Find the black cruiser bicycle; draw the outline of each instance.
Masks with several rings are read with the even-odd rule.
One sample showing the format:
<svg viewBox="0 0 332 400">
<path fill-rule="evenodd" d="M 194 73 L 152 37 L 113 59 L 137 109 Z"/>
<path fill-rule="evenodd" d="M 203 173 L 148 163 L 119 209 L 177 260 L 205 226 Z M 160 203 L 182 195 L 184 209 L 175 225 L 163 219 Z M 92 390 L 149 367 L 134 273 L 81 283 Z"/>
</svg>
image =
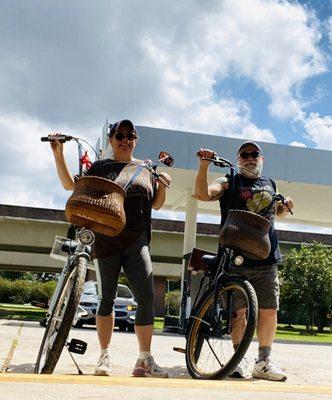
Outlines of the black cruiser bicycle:
<svg viewBox="0 0 332 400">
<path fill-rule="evenodd" d="M 222 379 L 230 375 L 235 369 L 244 356 L 252 340 L 256 326 L 258 311 L 257 297 L 253 287 L 246 279 L 234 273 L 234 267 L 243 265 L 244 259 L 240 252 L 226 246 L 221 246 L 217 255 L 199 255 L 198 268 L 196 264 L 195 269 L 205 271 L 194 303 L 186 331 L 186 346 L 185 351 L 187 369 L 192 377 L 196 379 Z M 234 350 L 232 339 L 234 324 L 239 307 L 245 310 L 245 330 L 238 347 Z M 210 160 L 218 167 L 228 167 L 230 171 L 229 182 L 233 182 L 234 176 L 234 167 L 232 163 L 222 158 L 216 156 Z M 275 195 L 271 202 L 270 207 L 277 201 L 284 202 L 284 197 L 280 195 Z M 174 349 L 180 351 L 184 350 Z"/>
</svg>

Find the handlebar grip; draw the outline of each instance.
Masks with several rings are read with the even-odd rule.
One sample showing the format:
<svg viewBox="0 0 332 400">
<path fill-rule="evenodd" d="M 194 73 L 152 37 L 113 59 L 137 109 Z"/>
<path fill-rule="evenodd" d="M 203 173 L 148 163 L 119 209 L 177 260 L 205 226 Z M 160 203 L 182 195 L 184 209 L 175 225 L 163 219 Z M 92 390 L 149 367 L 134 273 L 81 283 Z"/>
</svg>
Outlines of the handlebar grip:
<svg viewBox="0 0 332 400">
<path fill-rule="evenodd" d="M 45 137 L 41 137 L 41 141 L 44 142 L 49 142 L 58 141 L 62 143 L 64 143 L 73 139 L 73 137 L 72 136 L 64 135 L 58 135 L 60 136 L 52 137 L 48 137 L 50 136 Z"/>
<path fill-rule="evenodd" d="M 196 156 L 201 157 L 202 157 L 202 153 L 199 149 L 196 154 Z M 217 156 L 217 155 L 215 152 L 214 154 L 211 158 L 211 159 L 215 159 Z"/>
</svg>

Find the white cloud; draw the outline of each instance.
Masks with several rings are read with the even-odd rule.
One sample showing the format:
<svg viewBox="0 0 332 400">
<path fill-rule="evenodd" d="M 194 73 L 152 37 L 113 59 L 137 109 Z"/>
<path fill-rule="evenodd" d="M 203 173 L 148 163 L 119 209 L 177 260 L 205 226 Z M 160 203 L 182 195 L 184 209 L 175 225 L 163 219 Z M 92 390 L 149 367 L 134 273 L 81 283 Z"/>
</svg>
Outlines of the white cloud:
<svg viewBox="0 0 332 400">
<path fill-rule="evenodd" d="M 28 185 L 24 184 L 24 182 L 17 182 L 19 183 L 8 185 L 6 187 L 6 191 L 0 193 L 0 204 L 5 204 L 21 206 L 48 208 L 54 209 L 58 208 L 62 208 L 62 204 L 54 202 L 54 197 L 50 194 L 45 193 L 43 187 L 39 190 L 32 188 Z"/>
<path fill-rule="evenodd" d="M 1 43 L 4 55 L 0 72 L 2 89 L 0 99 L 9 112 L 23 111 L 44 121 L 60 124 L 65 120 L 68 125 L 83 128 L 94 126 L 102 122 L 107 114 L 115 120 L 129 114 L 139 125 L 150 125 L 157 121 L 170 128 L 191 129 L 190 119 L 201 113 L 220 113 L 220 119 L 229 121 L 228 108 L 219 104 L 233 99 L 226 98 L 221 84 L 217 99 L 214 91 L 216 82 L 234 75 L 244 76 L 252 80 L 271 97 L 269 108 L 278 118 L 303 119 L 302 104 L 296 92 L 303 82 L 326 69 L 324 58 L 318 47 L 320 28 L 315 16 L 298 3 L 273 0 L 216 0 L 208 2 L 186 0 L 172 4 L 147 0 L 143 3 L 123 0 L 114 2 L 100 1 L 97 7 L 84 0 L 78 3 L 59 2 L 39 4 L 37 19 L 34 8 L 16 1 L 17 13 L 13 13 L 13 6 L 2 8 L 4 36 Z M 226 131 L 238 136 L 244 134 L 246 122 L 251 133 L 257 131 L 257 139 L 270 140 L 271 134 L 255 126 L 245 115 L 239 125 L 228 123 Z M 224 124 L 216 127 L 204 126 L 203 131 L 223 134 Z M 233 112 L 241 118 L 242 104 Z M 59 31 L 58 20 L 63 21 Z"/>
<path fill-rule="evenodd" d="M 290 146 L 303 147 L 307 147 L 306 144 L 302 143 L 303 142 L 294 141 L 289 144 Z"/>
<path fill-rule="evenodd" d="M 261 141 L 275 142 L 276 140 L 271 130 L 258 128 L 251 120 L 251 115 L 249 106 L 245 102 L 232 99 L 222 99 L 218 102 L 207 102 L 195 104 L 193 107 L 183 111 L 182 117 L 178 124 L 178 128 L 196 132 L 214 134 L 231 137 L 253 139 Z M 164 128 L 174 128 L 174 119 L 172 124 L 171 111 L 164 111 L 164 118 L 156 117 L 152 119 L 152 125 Z"/>
<path fill-rule="evenodd" d="M 271 130 L 257 126 L 253 120 L 248 101 L 233 98 L 224 91 L 223 80 L 235 77 L 247 79 L 266 92 L 270 98 L 269 111 L 278 118 L 304 121 L 306 117 L 300 94 L 301 84 L 326 70 L 325 58 L 319 47 L 321 27 L 314 14 L 297 2 L 273 0 L 186 0 L 171 3 L 146 0 L 142 3 L 129 0 L 99 1 L 97 7 L 88 0 L 47 2 L 37 2 L 39 7 L 17 0 L 2 4 L 0 16 L 2 60 L 0 67 L 0 133 L 4 155 L 1 173 L 5 180 L 21 175 L 18 187 L 35 198 L 43 184 L 52 195 L 53 201 L 44 196 L 45 204 L 62 204 L 62 188 L 58 181 L 48 144 L 39 143 L 39 137 L 54 129 L 85 136 L 94 142 L 100 134 L 100 128 L 107 115 L 115 120 L 130 116 L 137 124 L 208 133 L 273 142 L 277 140 Z M 310 137 L 319 144 L 329 138 L 330 124 L 326 116 L 320 124 L 310 116 L 306 124 Z M 76 148 L 66 144 L 67 153 L 73 172 L 76 167 Z M 16 196 L 18 202 L 25 201 L 23 196 Z"/>
<path fill-rule="evenodd" d="M 322 117 L 317 113 L 311 113 L 307 119 L 305 123 L 306 132 L 311 140 L 316 143 L 318 148 L 332 150 L 332 116 L 328 116 Z"/>
<path fill-rule="evenodd" d="M 330 43 L 331 46 L 332 44 L 332 15 L 327 21 L 327 31 Z"/>
<path fill-rule="evenodd" d="M 221 70 L 225 76 L 234 71 L 252 79 L 269 94 L 271 101 L 269 108 L 274 115 L 280 118 L 303 119 L 303 113 L 300 102 L 296 94 L 296 89 L 309 78 L 326 70 L 324 55 L 319 51 L 318 45 L 321 35 L 318 21 L 313 14 L 299 4 L 286 2 L 254 0 L 246 2 L 239 1 L 225 1 L 222 14 L 215 17 L 215 22 L 210 25 L 218 27 L 212 36 L 220 39 L 217 45 L 222 62 Z"/>
<path fill-rule="evenodd" d="M 63 190 L 56 173 L 55 165 L 49 143 L 41 143 L 40 137 L 48 135 L 51 131 L 50 127 L 43 123 L 24 114 L 10 114 L 0 113 L 0 129 L 2 146 L 1 169 L 1 174 L 0 203 L 16 205 L 23 205 L 37 207 L 55 208 L 64 206 L 64 202 L 68 194 Z M 66 144 L 65 151 L 69 166 L 73 173 L 77 172 L 77 150 L 73 146 Z"/>
<path fill-rule="evenodd" d="M 258 140 L 276 142 L 272 131 L 261 129 L 252 123 L 249 106 L 242 101 L 226 98 L 216 101 L 211 94 L 213 82 L 210 78 L 220 79 L 228 77 L 235 73 L 250 78 L 271 97 L 269 108 L 272 114 L 282 119 L 289 119 L 304 122 L 306 117 L 299 92 L 302 84 L 312 77 L 326 70 L 325 58 L 318 46 L 321 35 L 318 21 L 312 13 L 298 4 L 282 2 L 254 0 L 246 3 L 235 1 L 224 1 L 219 11 L 213 15 L 207 15 L 201 21 L 199 28 L 200 36 L 198 40 L 204 52 L 196 55 L 187 47 L 183 56 L 181 47 L 175 52 L 162 41 L 153 45 L 149 42 L 150 56 L 158 63 L 158 67 L 167 66 L 168 72 L 164 83 L 170 88 L 165 98 L 170 100 L 163 117 L 154 119 L 156 123 L 169 128 L 195 129 L 202 132 L 217 133 L 227 136 L 252 138 Z M 178 60 L 172 64 L 167 61 L 167 54 L 172 54 L 172 60 Z M 179 109 L 183 110 L 181 120 L 177 121 Z M 174 116 L 171 112 L 172 104 L 177 108 Z M 200 93 L 197 104 L 195 94 Z M 190 106 L 183 109 L 189 102 Z"/>
<path fill-rule="evenodd" d="M 243 136 L 243 123 L 247 123 L 250 132 L 257 131 L 256 139 L 271 140 L 272 132 L 262 132 L 258 127 L 252 127 L 246 111 L 242 120 L 233 116 L 243 116 L 243 102 L 225 98 L 218 101 L 214 98 L 213 87 L 218 80 L 237 74 L 251 79 L 271 97 L 270 112 L 279 118 L 304 121 L 305 115 L 300 97 L 297 93 L 302 84 L 310 78 L 326 70 L 325 58 L 317 46 L 321 36 L 318 20 L 307 9 L 296 3 L 274 1 L 254 0 L 247 2 L 240 0 L 226 0 L 222 2 L 214 2 L 216 6 L 211 13 L 208 8 L 202 10 L 195 7 L 181 19 L 181 32 L 186 39 L 190 36 L 190 41 L 182 40 L 174 32 L 174 23 L 170 32 L 161 20 L 160 34 L 145 37 L 142 42 L 145 52 L 163 75 L 163 80 L 160 84 L 160 89 L 164 94 L 163 109 L 168 111 L 162 112 L 158 121 L 168 127 L 191 129 L 190 122 L 192 118 L 201 119 L 200 130 L 235 136 Z M 219 118 L 210 119 L 206 125 L 206 116 L 219 114 Z M 231 113 L 225 103 L 233 101 Z M 172 11 L 177 14 L 180 7 Z M 223 88 L 221 82 L 220 86 L 221 96 Z M 223 124 L 218 123 L 218 119 L 223 120 Z"/>
</svg>

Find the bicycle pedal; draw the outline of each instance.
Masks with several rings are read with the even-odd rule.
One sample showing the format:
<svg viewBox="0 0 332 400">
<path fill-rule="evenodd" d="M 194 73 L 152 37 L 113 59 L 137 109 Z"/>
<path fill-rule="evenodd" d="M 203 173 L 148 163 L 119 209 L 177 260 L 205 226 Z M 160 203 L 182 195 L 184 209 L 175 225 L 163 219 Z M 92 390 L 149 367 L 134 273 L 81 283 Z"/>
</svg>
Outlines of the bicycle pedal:
<svg viewBox="0 0 332 400">
<path fill-rule="evenodd" d="M 185 354 L 185 349 L 184 348 L 174 347 L 173 346 L 173 350 L 177 352 Z"/>
<path fill-rule="evenodd" d="M 67 346 L 69 351 L 73 353 L 80 354 L 84 354 L 87 348 L 87 343 L 81 340 L 75 339 L 70 339 L 72 340 L 68 343 L 66 343 L 66 347 Z"/>
</svg>

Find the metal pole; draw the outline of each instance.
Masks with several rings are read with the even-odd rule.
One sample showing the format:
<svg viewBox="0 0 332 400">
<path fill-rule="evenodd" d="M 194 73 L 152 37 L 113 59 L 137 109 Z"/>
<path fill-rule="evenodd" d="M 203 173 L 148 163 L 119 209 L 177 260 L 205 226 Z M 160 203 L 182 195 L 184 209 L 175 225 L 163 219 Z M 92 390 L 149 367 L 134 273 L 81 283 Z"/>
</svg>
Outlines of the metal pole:
<svg viewBox="0 0 332 400">
<path fill-rule="evenodd" d="M 79 176 L 82 177 L 83 173 L 81 158 L 83 155 L 83 149 L 82 145 L 78 142 L 78 149 L 79 165 Z"/>
<path fill-rule="evenodd" d="M 181 302 L 180 315 L 179 332 L 184 333 L 186 327 L 187 321 L 190 315 L 191 307 L 191 300 L 189 288 L 190 275 L 187 270 L 188 265 L 189 257 L 196 243 L 197 219 L 197 202 L 196 198 L 192 195 L 192 189 L 187 189 L 186 202 L 186 211 L 184 232 L 183 253 L 182 269 L 181 280 Z"/>
</svg>

